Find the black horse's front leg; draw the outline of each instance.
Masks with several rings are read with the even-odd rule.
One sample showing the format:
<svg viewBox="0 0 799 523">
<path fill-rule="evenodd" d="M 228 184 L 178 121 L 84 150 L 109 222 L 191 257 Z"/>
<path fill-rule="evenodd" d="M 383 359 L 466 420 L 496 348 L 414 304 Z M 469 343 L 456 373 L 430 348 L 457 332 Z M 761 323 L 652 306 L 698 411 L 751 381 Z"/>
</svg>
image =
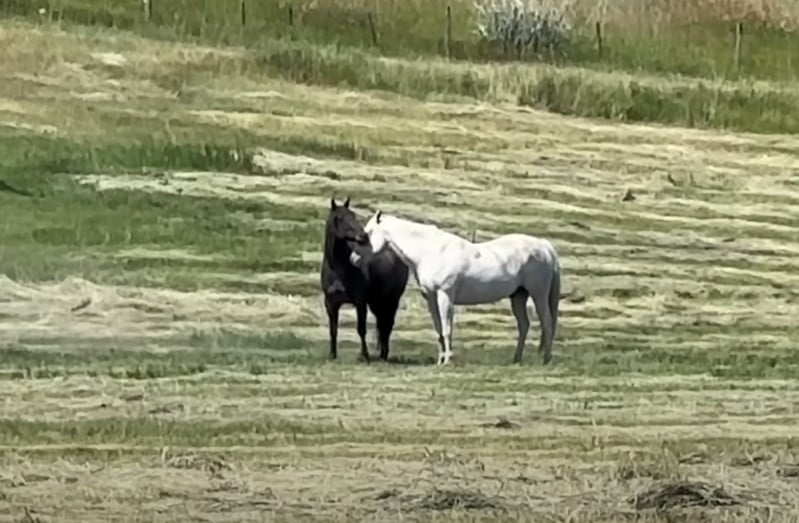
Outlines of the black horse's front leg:
<svg viewBox="0 0 799 523">
<path fill-rule="evenodd" d="M 325 300 L 325 305 L 328 317 L 329 325 L 329 338 L 330 342 L 329 355 L 329 359 L 333 360 L 337 359 L 337 336 L 340 304 L 336 301 L 331 301 L 328 297 Z"/>
<path fill-rule="evenodd" d="M 357 330 L 361 343 L 361 358 L 368 363 L 370 362 L 370 358 L 366 341 L 367 308 L 366 300 L 356 305 L 357 321 Z"/>
</svg>

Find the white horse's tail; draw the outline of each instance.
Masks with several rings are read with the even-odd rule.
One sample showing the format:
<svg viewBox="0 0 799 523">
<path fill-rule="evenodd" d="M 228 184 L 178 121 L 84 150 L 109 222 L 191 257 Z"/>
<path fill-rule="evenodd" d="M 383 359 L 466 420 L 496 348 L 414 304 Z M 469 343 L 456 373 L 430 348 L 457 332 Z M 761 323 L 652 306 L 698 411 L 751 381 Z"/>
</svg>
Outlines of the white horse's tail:
<svg viewBox="0 0 799 523">
<path fill-rule="evenodd" d="M 559 263 L 556 259 L 555 263 L 553 276 L 548 297 L 552 329 L 552 339 L 553 343 L 556 335 L 560 294 L 561 283 L 560 268 Z"/>
<path fill-rule="evenodd" d="M 556 260 L 555 265 L 555 270 L 552 276 L 552 282 L 549 287 L 549 313 L 552 317 L 552 339 L 555 340 L 555 334 L 558 329 L 558 304 L 560 301 L 560 265 Z"/>
</svg>

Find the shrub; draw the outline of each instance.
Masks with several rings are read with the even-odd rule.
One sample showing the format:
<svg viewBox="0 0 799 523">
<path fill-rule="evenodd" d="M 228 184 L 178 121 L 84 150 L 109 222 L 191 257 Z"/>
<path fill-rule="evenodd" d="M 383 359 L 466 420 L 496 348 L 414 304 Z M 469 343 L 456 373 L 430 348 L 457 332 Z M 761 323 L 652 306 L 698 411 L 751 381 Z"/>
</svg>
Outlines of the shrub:
<svg viewBox="0 0 799 523">
<path fill-rule="evenodd" d="M 475 8 L 478 14 L 477 31 L 482 38 L 494 44 L 501 44 L 504 52 L 515 51 L 517 58 L 530 51 L 537 53 L 547 49 L 551 52 L 561 51 L 568 43 L 572 34 L 573 26 L 567 16 L 567 10 L 564 5 L 556 6 L 545 0 L 475 0 Z"/>
</svg>

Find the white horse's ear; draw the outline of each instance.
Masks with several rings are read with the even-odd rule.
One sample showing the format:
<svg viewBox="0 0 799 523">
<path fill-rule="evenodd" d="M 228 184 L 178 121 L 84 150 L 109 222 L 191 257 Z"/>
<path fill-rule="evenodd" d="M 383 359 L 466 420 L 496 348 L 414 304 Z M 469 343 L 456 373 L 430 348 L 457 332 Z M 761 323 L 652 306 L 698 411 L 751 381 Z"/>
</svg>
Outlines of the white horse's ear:
<svg viewBox="0 0 799 523">
<path fill-rule="evenodd" d="M 344 207 L 348 209 L 350 204 L 350 198 L 348 195 L 343 205 Z"/>
<path fill-rule="evenodd" d="M 382 211 L 378 210 L 376 214 L 376 223 L 380 223 L 382 215 Z"/>
</svg>

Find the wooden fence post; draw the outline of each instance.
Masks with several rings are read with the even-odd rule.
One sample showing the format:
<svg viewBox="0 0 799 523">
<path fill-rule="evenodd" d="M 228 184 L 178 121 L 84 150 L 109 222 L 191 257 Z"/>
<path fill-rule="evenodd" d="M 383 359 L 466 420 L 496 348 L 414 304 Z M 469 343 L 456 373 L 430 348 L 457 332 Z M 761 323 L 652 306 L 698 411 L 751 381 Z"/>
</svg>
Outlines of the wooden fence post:
<svg viewBox="0 0 799 523">
<path fill-rule="evenodd" d="M 742 38 L 743 26 L 742 22 L 737 22 L 735 26 L 735 35 L 734 58 L 734 62 L 736 70 L 740 69 L 741 58 L 742 52 Z"/>
<path fill-rule="evenodd" d="M 153 4 L 154 0 L 142 0 L 144 11 L 144 17 L 147 22 L 151 21 L 153 12 Z"/>
<path fill-rule="evenodd" d="M 449 3 L 446 8 L 446 14 L 447 18 L 446 25 L 446 34 L 445 38 L 446 54 L 448 60 L 451 59 L 451 51 L 452 29 L 451 6 Z"/>
<path fill-rule="evenodd" d="M 603 43 L 602 26 L 600 21 L 596 21 L 595 26 L 596 37 L 597 45 L 597 52 L 599 57 L 601 58 L 603 54 Z"/>
<path fill-rule="evenodd" d="M 295 37 L 293 26 L 294 22 L 294 15 L 293 8 L 292 4 L 288 4 L 288 15 L 289 35 L 291 40 L 293 41 Z"/>
<path fill-rule="evenodd" d="M 241 0 L 240 3 L 240 11 L 241 25 L 242 27 L 246 26 L 246 0 Z"/>
<path fill-rule="evenodd" d="M 371 34 L 372 42 L 374 46 L 378 46 L 378 37 L 373 18 L 371 11 L 367 13 L 367 17 L 370 30 Z"/>
</svg>

